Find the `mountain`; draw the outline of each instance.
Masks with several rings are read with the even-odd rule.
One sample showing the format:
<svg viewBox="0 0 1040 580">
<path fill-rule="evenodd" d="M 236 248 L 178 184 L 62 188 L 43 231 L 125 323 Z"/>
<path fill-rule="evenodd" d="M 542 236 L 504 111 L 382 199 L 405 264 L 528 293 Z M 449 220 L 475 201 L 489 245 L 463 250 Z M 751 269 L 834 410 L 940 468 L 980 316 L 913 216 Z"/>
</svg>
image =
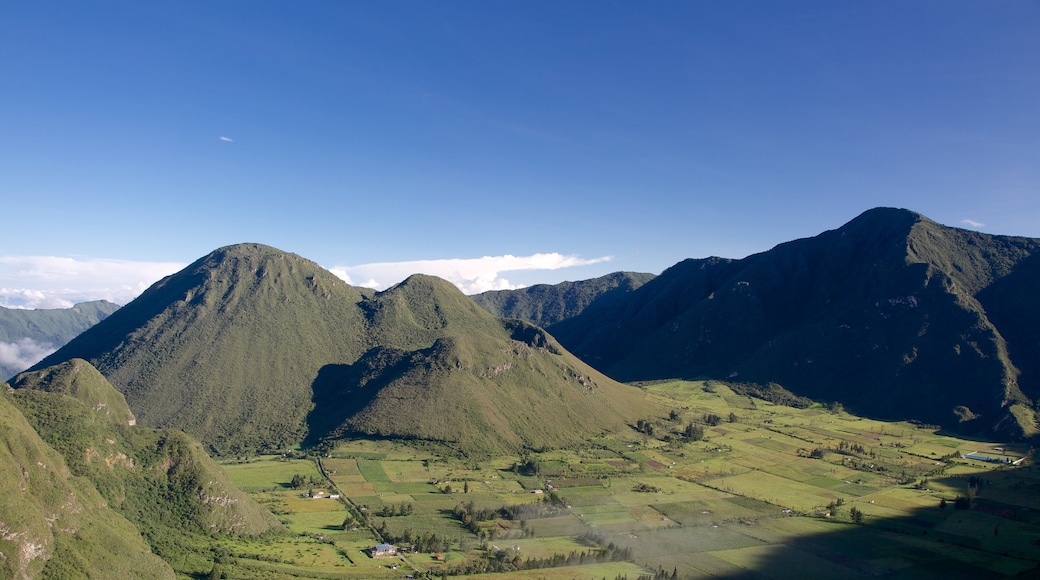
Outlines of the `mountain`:
<svg viewBox="0 0 1040 580">
<path fill-rule="evenodd" d="M 204 451 L 200 444 L 180 431 L 151 429 L 137 425 L 121 394 L 87 361 L 74 359 L 49 368 L 19 374 L 8 397 L 44 441 L 61 454 L 70 473 L 92 483 L 109 507 L 131 522 L 164 560 L 175 561 L 197 544 L 205 545 L 214 534 L 259 535 L 281 527 L 273 515 L 232 485 L 225 473 Z"/>
<path fill-rule="evenodd" d="M 650 408 L 639 390 L 616 383 L 564 351 L 554 339 L 539 328 L 517 320 L 493 333 L 474 332 L 438 339 L 428 348 L 409 351 L 384 347 L 374 348 L 353 364 L 326 367 L 316 383 L 314 423 L 319 433 L 398 437 L 445 442 L 472 455 L 486 455 L 528 449 L 540 450 L 575 445 L 601 433 L 620 430 L 648 413 Z"/>
<path fill-rule="evenodd" d="M 1031 400 L 1040 395 L 1040 310 L 1034 295 L 1040 276 L 1040 240 L 987 234 L 943 226 L 908 210 L 881 208 L 867 211 L 839 229 L 782 244 L 768 251 L 738 260 L 715 258 L 684 260 L 608 307 L 555 323 L 547 328 L 564 346 L 611 377 L 624 381 L 674 377 L 711 377 L 762 383 L 775 382 L 798 394 L 821 400 L 836 400 L 861 413 L 885 418 L 912 419 L 961 428 L 999 427 L 1019 437 L 1037 433 Z"/>
<path fill-rule="evenodd" d="M 314 442 L 331 433 L 369 432 L 377 422 L 379 434 L 424 437 L 427 431 L 415 429 L 416 419 L 437 410 L 424 390 L 459 389 L 461 405 L 440 419 L 452 428 L 474 433 L 473 421 L 502 428 L 502 437 L 453 440 L 440 431 L 428 435 L 451 442 L 464 452 L 547 439 L 536 432 L 554 429 L 544 422 L 560 418 L 541 399 L 570 400 L 578 377 L 595 377 L 594 397 L 585 397 L 590 417 L 582 423 L 603 430 L 636 421 L 645 408 L 640 391 L 600 375 L 544 337 L 524 352 L 524 380 L 508 383 L 487 374 L 489 355 L 471 345 L 485 343 L 500 353 L 519 351 L 533 330 L 521 331 L 483 310 L 448 281 L 418 274 L 381 293 L 354 288 L 307 259 L 259 244 L 242 244 L 217 250 L 149 288 L 142 295 L 35 366 L 36 370 L 78 357 L 90 362 L 123 394 L 142 425 L 181 428 L 221 454 L 287 447 L 305 440 Z M 474 377 L 442 386 L 441 375 L 409 387 L 410 397 L 397 400 L 391 413 L 376 390 L 401 387 L 400 377 L 414 377 L 419 370 L 445 364 L 458 364 Z M 505 412 L 501 405 L 518 400 L 532 409 L 545 411 L 545 420 L 529 420 Z M 517 390 L 487 406 L 475 404 L 489 397 L 476 391 L 494 389 Z M 364 373 L 367 388 L 343 381 Z M 364 410 L 366 421 L 349 415 Z M 359 400 L 368 399 L 375 407 L 364 407 Z M 393 352 L 394 364 L 384 362 Z M 401 419 L 385 420 L 389 413 Z"/>
<path fill-rule="evenodd" d="M 40 309 L 32 310 L 0 308 L 0 378 L 7 378 L 24 370 L 95 324 L 106 318 L 118 309 L 118 305 L 105 301 L 93 301 L 78 304 L 66 309 Z"/>
<path fill-rule="evenodd" d="M 546 327 L 552 324 L 577 315 L 587 308 L 607 307 L 655 277 L 648 273 L 616 272 L 598 278 L 574 282 L 569 281 L 553 285 L 541 284 L 514 290 L 489 291 L 471 296 L 479 305 L 498 317 L 521 319 L 541 327 Z"/>
<path fill-rule="evenodd" d="M 42 440 L 14 403 L 6 385 L 0 395 L 0 487 L 4 492 L 0 497 L 0 577 L 20 580 L 39 577 L 70 578 L 91 577 L 173 579 L 173 569 L 154 554 L 133 524 L 112 509 L 89 481 L 71 474 L 62 455 Z"/>
<path fill-rule="evenodd" d="M 44 368 L 76 357 L 89 361 L 121 392 L 142 424 L 158 428 L 179 428 L 196 437 L 221 454 L 264 448 L 285 448 L 305 437 L 304 421 L 310 406 L 311 384 L 321 367 L 330 362 L 354 361 L 366 350 L 365 317 L 358 305 L 364 295 L 309 260 L 254 243 L 220 248 L 154 285 L 103 322 L 86 331 L 33 368 Z"/>
</svg>

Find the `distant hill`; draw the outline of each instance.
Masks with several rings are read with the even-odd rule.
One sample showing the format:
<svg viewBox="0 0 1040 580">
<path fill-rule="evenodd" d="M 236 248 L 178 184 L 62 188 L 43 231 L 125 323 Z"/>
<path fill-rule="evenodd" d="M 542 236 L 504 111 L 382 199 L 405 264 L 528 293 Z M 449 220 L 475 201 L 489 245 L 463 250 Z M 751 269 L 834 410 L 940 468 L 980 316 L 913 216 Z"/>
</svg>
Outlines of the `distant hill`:
<svg viewBox="0 0 1040 580">
<path fill-rule="evenodd" d="M 585 313 L 547 327 L 566 348 L 617 380 L 642 380 L 672 377 L 728 378 L 761 383 L 776 382 L 798 394 L 821 400 L 838 400 L 858 412 L 886 418 L 910 418 L 960 428 L 998 427 L 1020 437 L 1037 433 L 1031 402 L 1040 395 L 1040 310 L 1035 291 L 1040 280 L 1040 240 L 986 234 L 943 226 L 905 209 L 872 209 L 840 228 L 806 239 L 793 241 L 740 260 L 713 258 L 682 261 L 605 309 Z"/>
<path fill-rule="evenodd" d="M 181 432 L 137 426 L 123 398 L 99 372 L 86 361 L 74 359 L 55 366 L 18 375 L 12 383 L 14 389 L 7 397 L 19 409 L 42 439 L 61 454 L 71 474 L 91 482 L 110 507 L 131 522 L 164 560 L 174 561 L 202 540 L 203 544 L 214 534 L 259 535 L 282 527 L 272 514 L 233 486 L 223 470 L 205 453 L 200 444 Z"/>
<path fill-rule="evenodd" d="M 221 454 L 292 446 L 304 440 L 315 441 L 331 433 L 364 432 L 447 440 L 464 452 L 478 452 L 507 445 L 549 444 L 543 433 L 556 429 L 547 423 L 561 416 L 548 410 L 550 400 L 559 404 L 572 399 L 575 388 L 594 396 L 584 396 L 589 417 L 576 423 L 604 431 L 636 420 L 643 411 L 641 391 L 606 379 L 545 338 L 535 340 L 535 329 L 524 331 L 487 313 L 447 281 L 418 274 L 378 294 L 354 288 L 307 259 L 256 243 L 223 247 L 152 286 L 139 297 L 34 367 L 41 368 L 77 357 L 91 362 L 124 396 L 142 425 L 182 428 Z M 427 382 L 408 385 L 410 396 L 390 404 L 374 388 L 401 388 L 403 379 L 449 361 L 466 369 L 467 379 L 450 385 L 437 383 L 446 376 L 434 373 Z M 448 414 L 427 395 L 441 388 L 457 389 L 459 405 Z M 499 377 L 486 369 L 522 357 L 524 369 Z M 443 435 L 448 428 L 480 436 L 454 440 Z M 507 358 L 491 364 L 489 354 L 472 345 L 495 349 Z M 341 379 L 363 373 L 367 390 Z M 519 402 L 531 411 L 525 416 L 502 406 Z M 428 414 L 437 409 L 444 427 L 435 428 Z M 501 433 L 484 433 L 477 425 L 492 425 Z M 477 390 L 503 389 L 497 399 Z M 396 353 L 392 364 L 382 362 L 381 353 Z M 365 412 L 355 420 L 348 411 Z M 372 406 L 358 404 L 366 396 Z M 504 355 L 522 349 L 524 354 Z"/>
<path fill-rule="evenodd" d="M 553 285 L 541 284 L 515 290 L 490 291 L 471 296 L 480 306 L 499 317 L 525 320 L 543 328 L 579 314 L 589 307 L 606 307 L 656 277 L 650 273 L 616 272 L 598 278 L 574 282 L 569 281 Z"/>
<path fill-rule="evenodd" d="M 135 526 L 124 517 L 107 507 L 107 502 L 89 481 L 71 474 L 62 455 L 46 443 L 26 420 L 5 387 L 0 394 L 0 493 L 0 520 L 3 529 L 0 545 L 0 577 L 16 579 L 45 578 L 131 578 L 174 579 L 174 571 L 153 553 Z"/>
<path fill-rule="evenodd" d="M 88 328 L 106 318 L 118 309 L 118 305 L 105 301 L 93 301 L 77 304 L 67 309 L 40 309 L 32 310 L 0 308 L 0 379 L 6 379 L 28 368 Z"/>
</svg>

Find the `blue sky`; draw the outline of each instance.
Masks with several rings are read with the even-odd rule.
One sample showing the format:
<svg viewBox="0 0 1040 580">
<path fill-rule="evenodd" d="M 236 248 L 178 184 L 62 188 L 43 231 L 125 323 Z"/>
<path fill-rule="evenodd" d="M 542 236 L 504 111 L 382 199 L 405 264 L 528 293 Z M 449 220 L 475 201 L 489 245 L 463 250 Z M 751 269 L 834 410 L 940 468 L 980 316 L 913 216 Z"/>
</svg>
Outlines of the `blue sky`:
<svg viewBox="0 0 1040 580">
<path fill-rule="evenodd" d="M 0 181 L 5 216 L 0 248 L 0 306 L 51 308 L 97 297 L 124 303 L 153 281 L 225 244 L 257 241 L 305 256 L 357 283 L 386 287 L 414 269 L 445 276 L 467 291 L 588 278 L 619 270 L 657 272 L 685 258 L 715 255 L 737 258 L 840 226 L 871 206 L 905 206 L 944 224 L 1002 234 L 1040 237 L 1040 8 L 1036 1 L 720 2 L 479 2 L 5 2 L 0 7 Z"/>
</svg>

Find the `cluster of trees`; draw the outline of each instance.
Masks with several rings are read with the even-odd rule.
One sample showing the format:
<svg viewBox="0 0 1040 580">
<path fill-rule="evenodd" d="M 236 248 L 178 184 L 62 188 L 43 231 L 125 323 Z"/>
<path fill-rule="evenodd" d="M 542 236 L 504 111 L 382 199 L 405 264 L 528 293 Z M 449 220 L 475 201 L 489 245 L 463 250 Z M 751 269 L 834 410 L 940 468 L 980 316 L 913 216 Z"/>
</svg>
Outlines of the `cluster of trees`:
<svg viewBox="0 0 1040 580">
<path fill-rule="evenodd" d="M 298 489 L 307 486 L 323 485 L 323 482 L 312 475 L 308 476 L 298 473 L 296 473 L 290 482 L 289 486 L 293 489 Z"/>
<path fill-rule="evenodd" d="M 503 508 L 509 519 L 515 521 L 520 520 L 553 517 L 561 514 L 565 509 L 563 500 L 554 492 L 551 491 L 544 494 L 539 502 L 532 503 L 508 505 Z"/>
<path fill-rule="evenodd" d="M 704 428 L 697 424 L 691 423 L 686 426 L 683 432 L 683 437 L 690 441 L 700 441 L 704 436 Z"/>
<path fill-rule="evenodd" d="M 749 383 L 726 383 L 729 388 L 735 393 L 742 396 L 748 396 L 757 398 L 781 405 L 797 408 L 807 408 L 813 404 L 812 398 L 797 396 L 776 383 L 771 382 L 764 385 Z"/>
<path fill-rule="evenodd" d="M 409 516 L 413 513 L 414 506 L 410 503 L 402 503 L 400 504 L 388 504 L 383 506 L 375 515 L 382 517 Z"/>
<path fill-rule="evenodd" d="M 607 548 L 580 552 L 572 551 L 567 554 L 557 553 L 545 558 L 523 558 L 517 549 L 493 549 L 485 553 L 483 557 L 452 566 L 447 573 L 451 575 L 465 575 L 539 569 L 621 561 L 631 561 L 633 557 L 632 548 L 621 548 L 610 542 Z"/>
<path fill-rule="evenodd" d="M 639 419 L 636 426 L 636 430 L 648 436 L 654 436 L 655 427 L 652 421 L 647 419 Z"/>
<path fill-rule="evenodd" d="M 439 535 L 431 531 L 424 533 L 418 533 L 409 528 L 397 535 L 391 534 L 387 529 L 385 520 L 377 529 L 382 538 L 389 543 L 405 547 L 410 546 L 415 552 L 428 553 L 445 552 L 451 548 L 452 540 L 446 536 Z"/>
<path fill-rule="evenodd" d="M 851 444 L 843 440 L 842 440 L 834 450 L 837 453 L 845 455 L 858 454 L 863 455 L 867 453 L 866 449 L 861 444 L 855 443 Z M 874 455 L 872 449 L 870 452 L 872 458 Z"/>
<path fill-rule="evenodd" d="M 639 483 L 633 487 L 633 491 L 645 493 L 656 493 L 661 491 L 661 488 L 647 484 L 643 483 Z"/>
<path fill-rule="evenodd" d="M 505 505 L 495 508 L 489 507 L 477 508 L 473 501 L 459 503 L 452 511 L 453 516 L 469 531 L 481 538 L 494 537 L 496 528 L 492 529 L 490 535 L 480 524 L 480 523 L 503 519 L 519 523 L 524 537 L 533 535 L 533 531 L 526 525 L 526 520 L 556 516 L 565 510 L 562 499 L 554 492 L 550 491 L 543 495 L 539 502 L 523 504 Z"/>
<path fill-rule="evenodd" d="M 717 426 L 724 420 L 720 415 L 713 413 L 703 413 L 700 419 L 686 425 L 684 429 L 677 433 L 687 441 L 698 441 L 704 438 L 704 428 L 700 425 Z M 648 436 L 654 436 L 656 427 L 654 421 L 650 419 L 639 419 L 635 426 L 636 430 Z M 672 409 L 669 413 L 668 420 L 674 424 L 682 421 L 682 413 L 676 409 Z M 736 413 L 730 412 L 727 420 L 731 423 L 738 422 Z M 665 434 L 662 439 L 666 441 L 671 440 L 671 435 Z M 709 390 L 707 385 L 704 390 Z"/>
<path fill-rule="evenodd" d="M 490 521 L 504 517 L 506 515 L 505 508 L 476 508 L 473 501 L 459 503 L 453 510 L 454 517 L 460 521 L 463 526 L 476 535 L 480 535 L 483 531 L 480 526 L 480 522 Z"/>
</svg>

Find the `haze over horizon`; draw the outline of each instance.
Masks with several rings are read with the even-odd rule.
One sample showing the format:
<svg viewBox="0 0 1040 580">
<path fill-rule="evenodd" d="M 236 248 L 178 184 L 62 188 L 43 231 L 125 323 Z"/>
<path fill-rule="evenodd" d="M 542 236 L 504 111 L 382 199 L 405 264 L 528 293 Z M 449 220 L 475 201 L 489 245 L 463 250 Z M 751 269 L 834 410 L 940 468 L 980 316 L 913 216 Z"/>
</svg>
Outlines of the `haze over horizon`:
<svg viewBox="0 0 1040 580">
<path fill-rule="evenodd" d="M 223 245 L 261 242 L 312 259 L 355 284 L 386 288 L 414 271 L 440 275 L 469 292 L 590 278 L 620 270 L 657 273 L 684 258 L 715 256 L 738 258 L 839 226 L 873 206 L 905 207 L 946 225 L 1040 238 L 1040 6 L 1032 2 L 881 2 L 865 4 L 761 2 L 731 4 L 479 3 L 314 3 L 301 6 L 188 3 L 48 6 L 22 3 L 0 6 L 0 70 L 9 81 L 1 93 L 0 182 L 9 219 L 0 251 L 0 307 L 60 307 L 91 298 L 126 303 L 153 282 Z"/>
</svg>

